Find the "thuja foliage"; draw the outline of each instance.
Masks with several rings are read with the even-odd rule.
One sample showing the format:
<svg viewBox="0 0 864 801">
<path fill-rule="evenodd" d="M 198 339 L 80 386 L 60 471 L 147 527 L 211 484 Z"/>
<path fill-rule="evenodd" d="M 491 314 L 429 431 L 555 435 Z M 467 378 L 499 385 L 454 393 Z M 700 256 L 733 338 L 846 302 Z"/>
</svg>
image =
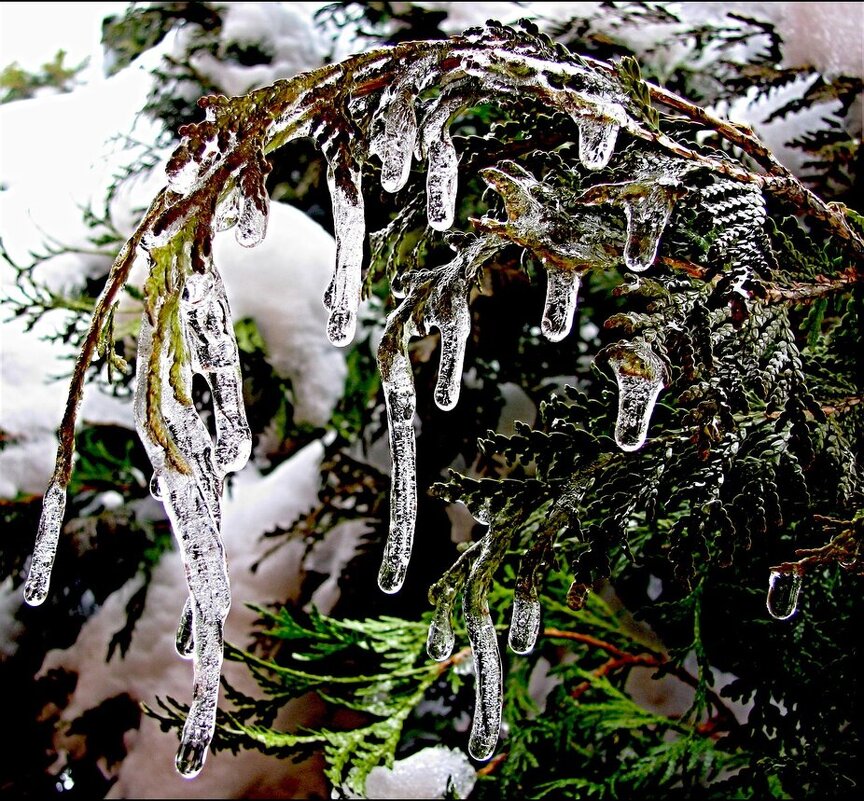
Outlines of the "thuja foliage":
<svg viewBox="0 0 864 801">
<path fill-rule="evenodd" d="M 780 164 L 755 135 L 644 79 L 636 60 L 621 51 L 582 57 L 528 23 L 512 28 L 493 23 L 448 40 L 414 41 L 375 50 L 238 98 L 204 98 L 205 121 L 187 125 L 168 169 L 169 183 L 119 254 L 84 341 L 26 592 L 34 603 L 43 600 L 70 477 L 74 414 L 90 359 L 102 342 L 113 304 L 136 257 L 150 262 L 138 354 L 136 420 L 189 571 L 190 601 L 181 616 L 177 650 L 194 658 L 197 685 L 191 708 L 170 699 L 150 713 L 183 730 L 177 768 L 189 776 L 201 769 L 216 718 L 215 747 L 254 747 L 287 757 L 322 749 L 334 788 L 361 793 L 370 769 L 431 741 L 465 747 L 486 765 L 479 795 L 606 797 L 634 794 L 783 797 L 851 791 L 858 782 L 853 621 L 860 612 L 861 537 L 860 268 L 864 245 L 858 213 L 828 196 L 856 184 L 848 148 L 820 148 L 815 192 Z M 339 619 L 288 610 L 261 610 L 266 655 L 229 646 L 226 657 L 244 662 L 261 685 L 260 699 L 226 688 L 231 710 L 216 713 L 222 625 L 229 601 L 218 532 L 221 480 L 248 457 L 251 438 L 242 403 L 238 349 L 210 244 L 216 231 L 235 226 L 240 244 L 255 245 L 266 232 L 268 155 L 297 137 L 310 137 L 324 154 L 337 246 L 337 266 L 326 300 L 331 341 L 344 346 L 354 338 L 361 295 L 394 300 L 377 348 L 380 393 L 363 333 L 353 353 L 354 397 L 386 409 L 393 464 L 387 503 L 387 478 L 363 465 L 368 425 L 339 409 L 341 439 L 331 447 L 321 505 L 296 526 L 306 536 L 324 535 L 340 519 L 363 518 L 373 534 L 389 530 L 378 581 L 385 592 L 410 592 L 412 536 L 442 523 L 442 504 L 463 504 L 476 521 L 471 542 L 434 541 L 445 564 L 428 589 L 432 614 Z M 358 725 L 297 733 L 274 731 L 273 720 L 284 703 L 310 691 L 364 718 Z M 762 89 L 786 82 L 772 30 L 752 24 L 769 46 L 749 67 L 727 65 L 726 87 L 748 75 Z M 538 408 L 536 418 L 497 432 L 502 385 L 518 379 Z M 680 691 L 681 708 L 665 710 L 638 696 L 636 677 L 645 674 Z M 204 374 L 214 396 L 215 445 L 192 404 L 192 373 Z M 435 327 L 442 346 L 438 371 L 410 340 L 430 336 Z M 828 90 L 845 108 L 858 86 L 842 81 Z M 370 213 L 386 215 L 386 224 L 364 241 L 367 200 Z M 683 91 L 699 82 L 682 70 L 667 84 Z M 466 710 L 473 717 L 470 738 L 459 722 Z M 350 581 L 368 574 L 360 557 Z M 543 677 L 545 693 L 528 692 Z"/>
</svg>

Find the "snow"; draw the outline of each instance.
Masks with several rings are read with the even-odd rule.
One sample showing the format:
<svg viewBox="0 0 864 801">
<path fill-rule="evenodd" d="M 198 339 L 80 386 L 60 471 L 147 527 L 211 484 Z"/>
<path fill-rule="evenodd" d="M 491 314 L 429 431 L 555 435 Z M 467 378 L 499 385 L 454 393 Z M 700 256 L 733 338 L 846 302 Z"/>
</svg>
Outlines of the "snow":
<svg viewBox="0 0 864 801">
<path fill-rule="evenodd" d="M 392 769 L 381 767 L 373 768 L 366 780 L 366 798 L 385 799 L 430 799 L 450 797 L 467 798 L 476 783 L 476 774 L 467 756 L 461 751 L 440 746 L 426 748 L 406 758 L 395 761 Z M 448 789 L 455 794 L 448 796 Z"/>
</svg>

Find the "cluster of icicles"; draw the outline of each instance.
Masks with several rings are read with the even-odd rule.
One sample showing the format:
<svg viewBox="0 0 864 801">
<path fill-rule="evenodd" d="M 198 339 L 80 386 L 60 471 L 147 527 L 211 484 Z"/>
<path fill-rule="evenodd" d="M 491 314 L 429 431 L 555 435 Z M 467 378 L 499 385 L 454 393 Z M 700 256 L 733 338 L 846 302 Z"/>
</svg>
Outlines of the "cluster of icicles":
<svg viewBox="0 0 864 801">
<path fill-rule="evenodd" d="M 241 468 L 249 457 L 251 440 L 244 410 L 237 347 L 224 288 L 210 256 L 209 237 L 232 224 L 239 242 L 250 247 L 263 238 L 267 222 L 266 163 L 259 151 L 241 167 L 224 168 L 229 192 L 210 197 L 208 228 L 201 234 L 202 206 L 197 209 L 192 243 L 181 215 L 166 215 L 139 239 L 154 268 L 173 274 L 166 295 L 150 299 L 139 339 L 135 421 L 154 468 L 151 492 L 165 504 L 186 568 L 189 598 L 182 612 L 176 642 L 179 654 L 194 660 L 193 698 L 176 761 L 178 771 L 189 778 L 201 771 L 214 730 L 223 647 L 222 627 L 230 605 L 229 582 L 220 531 L 220 500 L 224 475 Z M 445 265 L 403 276 L 401 303 L 388 318 L 378 354 L 389 426 L 392 472 L 389 532 L 379 578 L 382 591 L 395 593 L 404 581 L 412 548 L 416 514 L 415 391 L 408 346 L 410 338 L 439 329 L 442 354 L 434 401 L 443 409 L 452 409 L 458 401 L 466 342 L 470 329 L 469 294 L 475 272 L 509 241 L 533 249 L 547 270 L 547 291 L 541 329 L 552 342 L 566 338 L 572 324 L 581 278 L 592 261 L 583 243 L 563 240 L 551 246 L 542 229 L 553 223 L 533 192 L 538 181 L 511 162 L 483 171 L 484 179 L 504 197 L 508 221 L 475 220 L 482 233 Z M 444 232 L 454 223 L 459 160 L 448 127 L 456 115 L 489 94 L 519 92 L 530 86 L 571 114 L 579 129 L 579 159 L 588 170 L 605 168 L 613 153 L 619 128 L 628 122 L 623 96 L 610 80 L 574 63 L 552 66 L 566 73 L 566 86 L 549 80 L 549 64 L 527 51 L 511 50 L 482 32 L 462 38 L 461 79 L 445 83 L 418 123 L 415 103 L 436 76 L 441 57 L 423 56 L 405 65 L 384 90 L 371 120 L 368 153 L 380 158 L 382 188 L 396 193 L 407 183 L 413 157 L 427 160 L 427 210 L 430 227 Z M 301 75 L 306 82 L 290 92 L 294 105 L 270 118 L 269 140 L 313 136 L 327 159 L 337 252 L 335 271 L 323 301 L 329 310 L 328 336 L 335 345 L 353 340 L 361 291 L 365 222 L 361 178 L 364 149 L 335 114 L 322 122 L 303 104 L 315 82 Z M 503 690 L 501 660 L 486 597 L 495 561 L 485 537 L 464 577 L 463 609 L 477 677 L 476 707 L 469 750 L 482 761 L 491 757 L 499 735 Z M 581 202 L 623 206 L 628 228 L 623 260 L 632 271 L 644 271 L 654 262 L 660 237 L 681 192 L 680 182 L 664 173 L 588 190 Z M 189 127 L 168 168 L 170 198 L 185 199 L 205 190 L 242 141 L 231 100 L 208 98 L 205 123 Z M 665 380 L 665 365 L 644 339 L 611 347 L 608 360 L 618 382 L 619 402 L 615 439 L 622 451 L 635 451 L 645 443 L 651 413 Z M 55 479 L 47 492 L 24 597 L 33 605 L 45 600 L 65 507 L 65 483 Z M 532 650 L 540 627 L 540 605 L 532 578 L 521 583 L 514 604 L 509 645 L 520 654 Z M 455 643 L 451 619 L 457 588 L 439 582 L 434 593 L 435 611 L 428 642 L 428 655 L 438 661 L 448 659 Z M 212 391 L 216 443 L 191 402 L 192 377 L 204 375 Z M 329 67 L 321 86 L 335 87 L 342 75 Z M 160 429 L 153 427 L 154 398 L 159 398 Z M 373 67 L 393 58 L 386 54 L 370 60 Z"/>
</svg>

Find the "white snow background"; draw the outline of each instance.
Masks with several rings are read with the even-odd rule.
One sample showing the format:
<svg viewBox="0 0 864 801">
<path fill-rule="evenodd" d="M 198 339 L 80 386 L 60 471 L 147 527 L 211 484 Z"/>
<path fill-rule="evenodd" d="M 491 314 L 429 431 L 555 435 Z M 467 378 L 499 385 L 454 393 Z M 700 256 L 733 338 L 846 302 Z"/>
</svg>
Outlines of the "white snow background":
<svg viewBox="0 0 864 801">
<path fill-rule="evenodd" d="M 36 98 L 0 106 L 0 233 L 13 256 L 26 259 L 27 250 L 40 248 L 47 235 L 67 245 L 87 245 L 80 207 L 100 201 L 112 173 L 125 155 L 107 140 L 116 132 L 132 132 L 141 140 L 156 135 L 152 126 L 135 119 L 152 80 L 149 70 L 161 53 L 179 45 L 172 35 L 155 51 L 108 80 L 102 76 L 99 37 L 101 16 L 122 11 L 125 3 L 1 3 L 0 8 L 0 68 L 13 61 L 33 70 L 64 48 L 70 65 L 91 56 L 80 87 L 66 95 L 43 92 Z M 290 376 L 299 394 L 298 413 L 316 424 L 325 421 L 342 388 L 345 371 L 342 353 L 327 343 L 322 295 L 333 263 L 333 241 L 319 226 L 288 206 L 273 204 L 267 240 L 251 252 L 236 245 L 230 232 L 216 239 L 216 256 L 236 319 L 250 315 L 259 325 L 276 368 Z M 191 667 L 174 655 L 173 636 L 186 591 L 178 554 L 172 551 L 155 570 L 145 613 L 138 623 L 126 659 L 103 662 L 110 635 L 122 626 L 134 581 L 110 597 L 86 624 L 75 646 L 48 654 L 43 670 L 60 666 L 79 673 L 79 683 L 63 719 L 68 721 L 122 691 L 149 703 L 156 695 L 187 699 L 191 690 Z M 235 599 L 225 636 L 243 644 L 253 617 L 243 603 L 288 597 L 297 590 L 299 548 L 283 548 L 253 575 L 249 569 L 264 550 L 260 534 L 290 520 L 315 500 L 321 444 L 313 443 L 264 479 L 252 465 L 239 476 L 224 509 L 224 531 Z M 43 492 L 52 468 L 65 392 L 69 363 L 59 347 L 40 340 L 54 322 L 48 318 L 27 334 L 18 322 L 3 321 L 0 342 L 0 428 L 17 441 L 0 453 L 0 497 Z M 251 753 L 211 755 L 203 773 L 193 781 L 182 780 L 173 770 L 174 739 L 147 717 L 127 738 L 128 756 L 119 767 L 111 797 L 295 797 L 324 792 L 319 770 Z M 688 14 L 714 16 L 734 10 L 772 19 L 785 37 L 788 66 L 810 63 L 828 73 L 862 74 L 862 3 L 690 3 L 669 5 Z M 327 44 L 311 25 L 315 3 L 230 3 L 224 34 L 240 41 L 266 40 L 277 57 L 274 64 L 250 69 L 227 66 L 209 57 L 197 65 L 230 95 L 321 64 Z M 456 32 L 494 16 L 507 22 L 532 13 L 558 19 L 599 7 L 598 3 L 424 3 L 449 10 L 448 30 Z M 429 756 L 399 765 L 391 778 L 377 773 L 373 784 L 378 797 L 441 797 L 444 787 L 428 772 Z M 61 257 L 45 265 L 41 277 L 59 292 L 105 271 L 104 257 Z M 133 210 L 146 204 L 163 182 L 158 171 L 150 180 L 136 182 L 112 210 L 115 221 L 129 233 L 136 222 Z M 86 396 L 81 419 L 131 426 L 130 406 L 91 389 Z M 0 591 L 0 650 L 14 651 L 13 615 L 21 600 L 7 587 Z M 316 570 L 338 572 L 350 556 L 353 537 L 321 544 Z M 794 118 L 759 131 L 781 156 Z M 315 707 L 297 702 L 281 722 L 297 726 L 315 713 Z M 464 754 L 449 755 L 461 792 L 470 792 Z M 762 113 L 743 102 L 727 112 L 757 126 Z M 335 600 L 330 581 L 316 600 L 325 612 Z M 2 293 L 12 292 L 10 267 L 0 262 Z M 244 690 L 244 676 L 227 665 L 230 680 Z M 72 740 L 57 745 L 74 751 Z"/>
</svg>

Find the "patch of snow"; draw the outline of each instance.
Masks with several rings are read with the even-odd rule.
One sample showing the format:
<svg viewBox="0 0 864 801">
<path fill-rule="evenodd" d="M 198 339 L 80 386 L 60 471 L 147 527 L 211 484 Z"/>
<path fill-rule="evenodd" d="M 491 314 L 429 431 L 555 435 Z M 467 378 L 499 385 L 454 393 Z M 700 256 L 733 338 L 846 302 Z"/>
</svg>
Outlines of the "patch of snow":
<svg viewBox="0 0 864 801">
<path fill-rule="evenodd" d="M 406 758 L 394 761 L 392 769 L 377 766 L 370 771 L 365 784 L 366 798 L 383 799 L 432 799 L 450 797 L 467 798 L 476 783 L 477 775 L 467 755 L 457 749 L 451 749 L 444 746 L 436 746 L 426 748 Z M 348 794 L 349 799 L 362 797 Z M 447 794 L 452 791 L 453 797 Z"/>
</svg>

